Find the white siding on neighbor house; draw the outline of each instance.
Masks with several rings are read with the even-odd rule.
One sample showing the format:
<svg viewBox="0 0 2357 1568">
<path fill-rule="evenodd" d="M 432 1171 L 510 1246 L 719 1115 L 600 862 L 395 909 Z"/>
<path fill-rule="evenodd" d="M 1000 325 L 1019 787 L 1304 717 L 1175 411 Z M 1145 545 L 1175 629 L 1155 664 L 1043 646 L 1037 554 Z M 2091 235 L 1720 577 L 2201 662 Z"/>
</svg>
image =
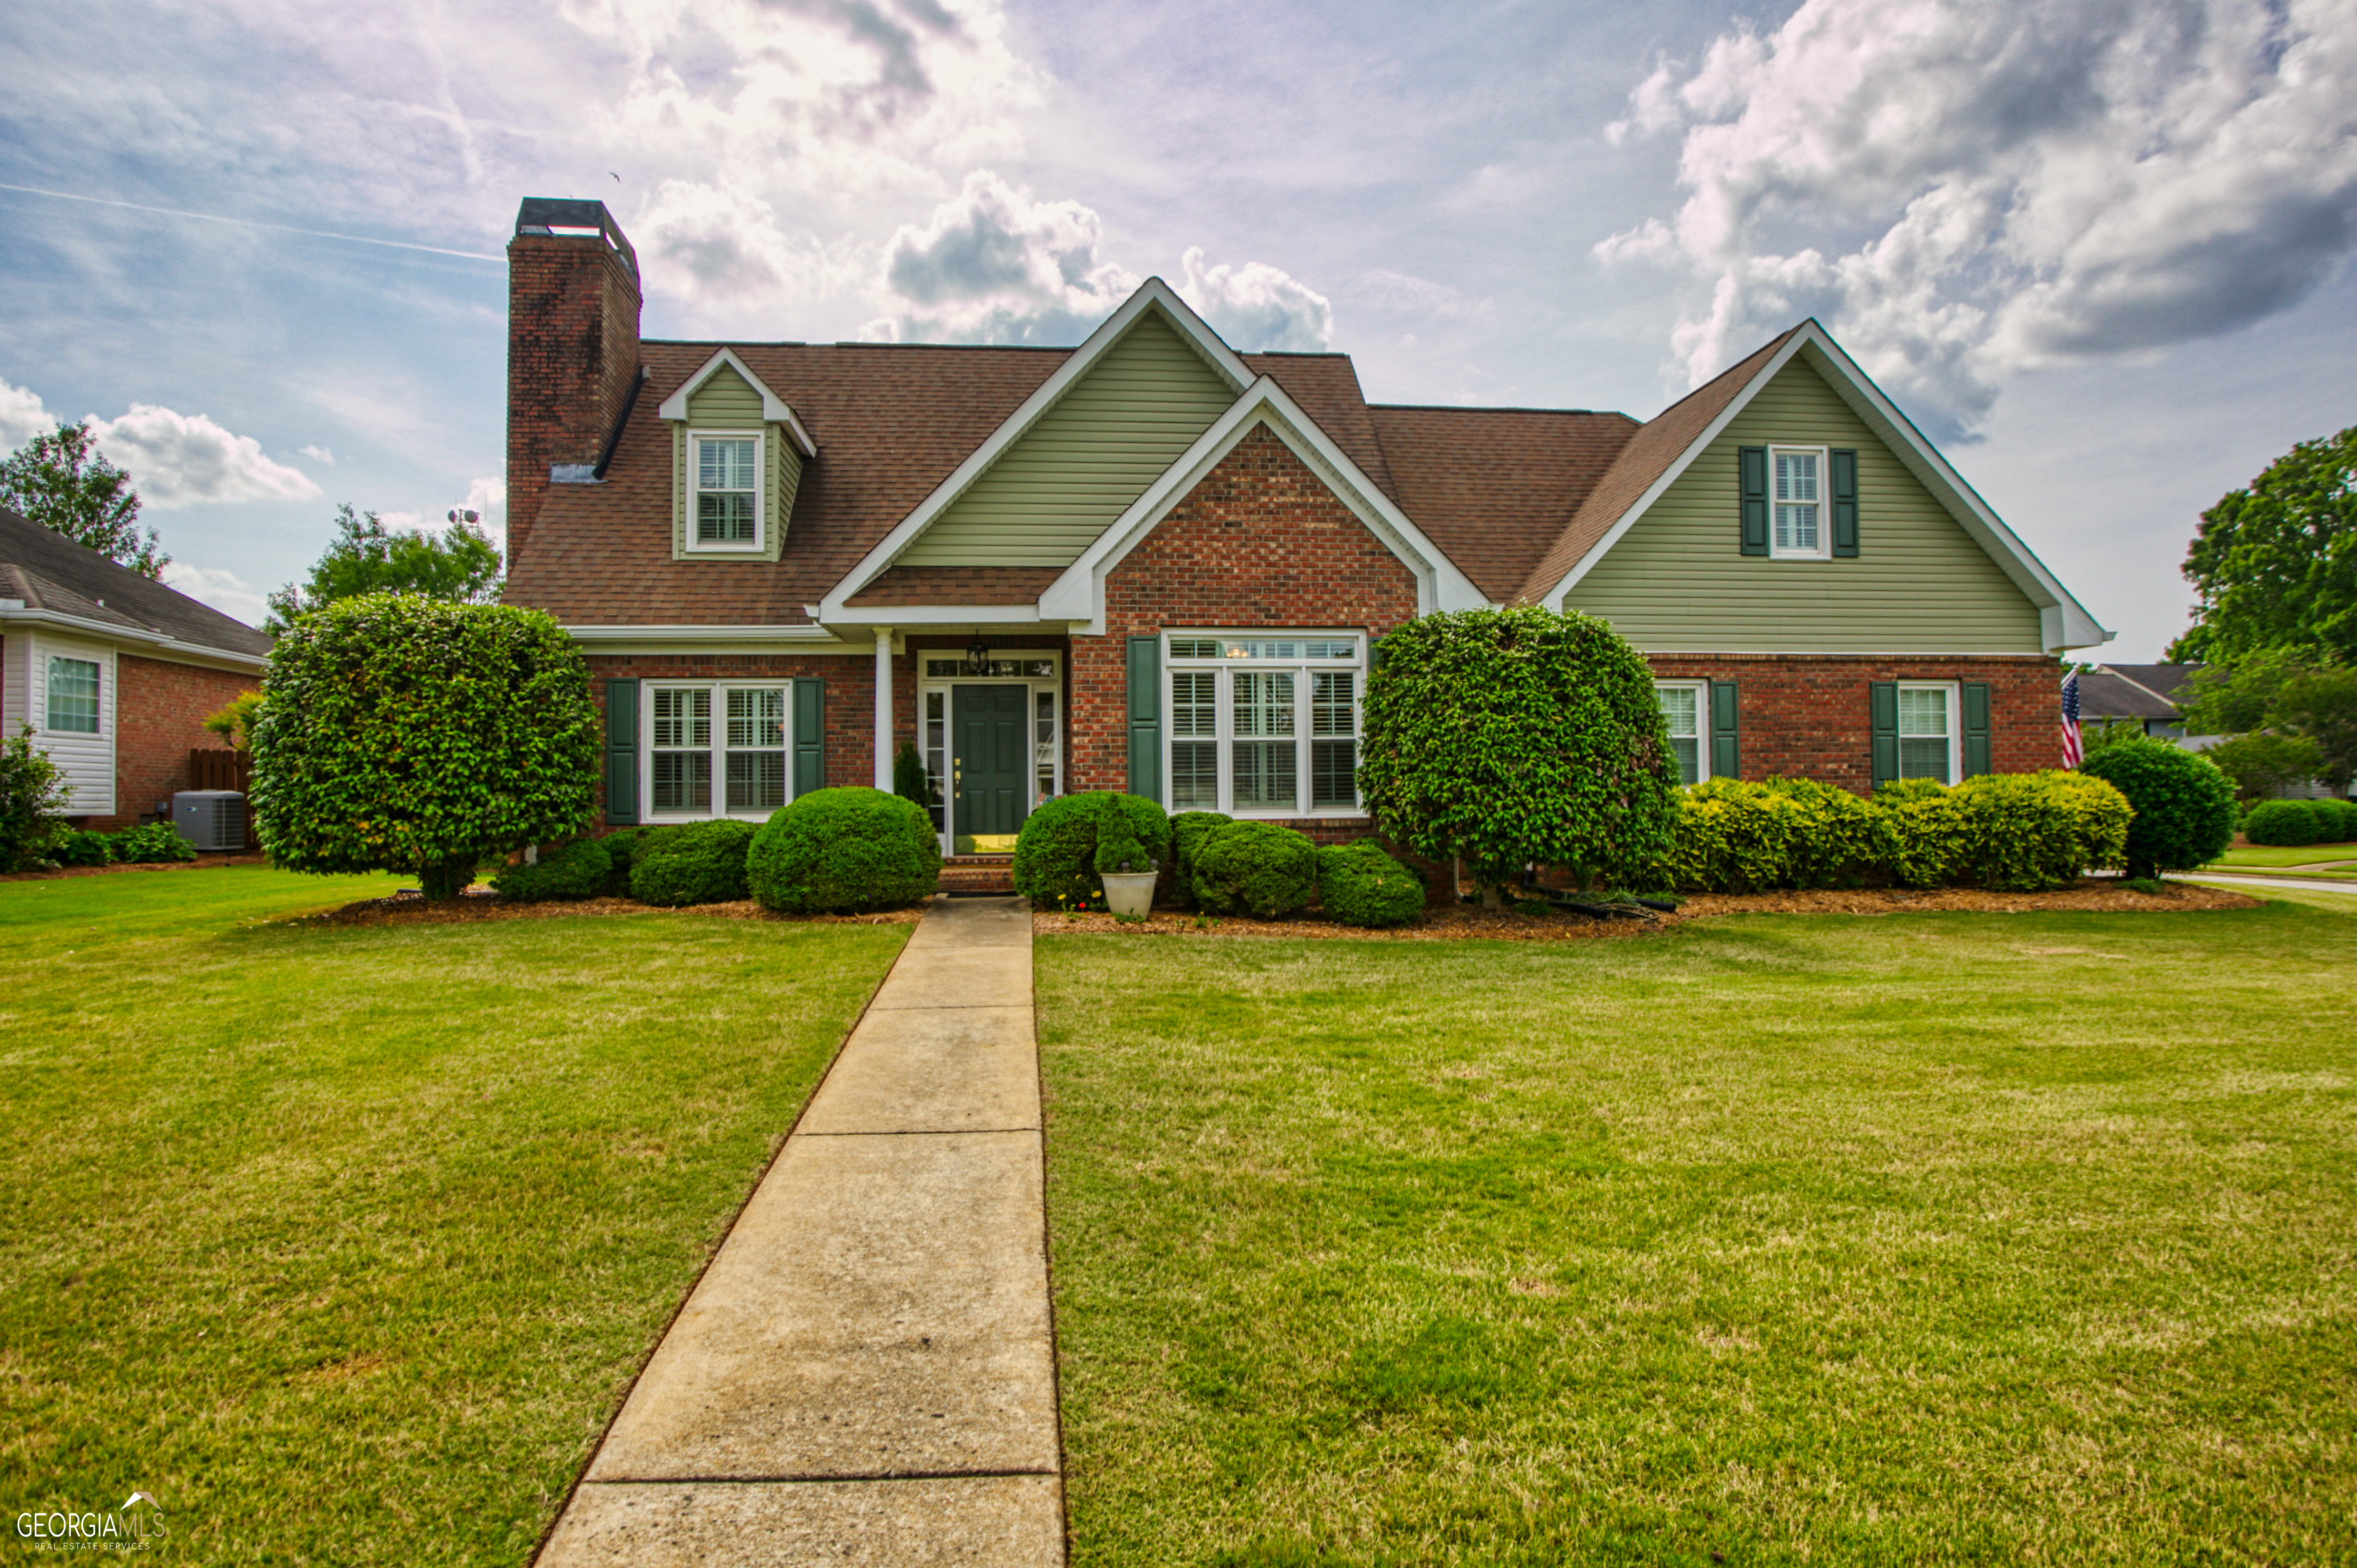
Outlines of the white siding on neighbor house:
<svg viewBox="0 0 2357 1568">
<path fill-rule="evenodd" d="M 34 744 L 59 767 L 72 791 L 66 807 L 68 816 L 114 815 L 117 660 L 113 650 L 106 645 L 29 632 L 12 632 L 5 640 L 5 691 L 0 691 L 0 722 L 13 735 L 21 720 L 31 722 Z M 49 731 L 47 726 L 47 672 L 51 656 L 84 660 L 100 665 L 98 735 Z"/>
</svg>

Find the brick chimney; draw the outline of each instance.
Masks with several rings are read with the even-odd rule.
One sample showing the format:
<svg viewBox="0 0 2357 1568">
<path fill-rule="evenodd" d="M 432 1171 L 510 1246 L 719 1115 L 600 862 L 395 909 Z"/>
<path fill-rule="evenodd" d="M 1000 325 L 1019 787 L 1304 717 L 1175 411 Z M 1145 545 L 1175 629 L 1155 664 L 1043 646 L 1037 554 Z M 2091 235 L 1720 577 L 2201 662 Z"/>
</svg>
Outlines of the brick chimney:
<svg viewBox="0 0 2357 1568">
<path fill-rule="evenodd" d="M 556 482 L 584 482 L 601 465 L 639 375 L 641 292 L 634 251 L 601 201 L 524 199 L 511 243 L 506 541 L 509 572 L 524 551 L 554 470 Z"/>
</svg>

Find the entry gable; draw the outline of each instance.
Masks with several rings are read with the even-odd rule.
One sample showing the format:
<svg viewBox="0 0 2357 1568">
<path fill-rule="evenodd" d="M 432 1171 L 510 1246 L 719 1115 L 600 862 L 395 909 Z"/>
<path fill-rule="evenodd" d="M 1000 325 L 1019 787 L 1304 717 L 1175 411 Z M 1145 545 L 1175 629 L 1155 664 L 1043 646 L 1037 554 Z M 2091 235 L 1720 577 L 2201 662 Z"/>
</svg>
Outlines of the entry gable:
<svg viewBox="0 0 2357 1568">
<path fill-rule="evenodd" d="M 985 442 L 855 567 L 829 596 L 822 615 L 834 615 L 887 568 L 1022 568 L 1058 571 L 1069 565 L 1232 403 L 1254 378 L 1240 360 L 1158 279 L 1149 279 Z"/>
</svg>

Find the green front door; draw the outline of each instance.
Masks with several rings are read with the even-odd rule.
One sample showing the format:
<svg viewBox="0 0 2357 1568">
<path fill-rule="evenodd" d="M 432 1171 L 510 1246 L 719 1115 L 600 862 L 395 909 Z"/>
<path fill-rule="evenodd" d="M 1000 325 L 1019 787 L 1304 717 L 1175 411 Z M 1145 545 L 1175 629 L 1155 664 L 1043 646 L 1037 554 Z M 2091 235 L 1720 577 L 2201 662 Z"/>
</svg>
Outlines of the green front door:
<svg viewBox="0 0 2357 1568">
<path fill-rule="evenodd" d="M 952 692 L 952 734 L 955 835 L 1015 834 L 1027 815 L 1027 728 L 1028 687 L 1017 685 L 956 685 Z"/>
</svg>

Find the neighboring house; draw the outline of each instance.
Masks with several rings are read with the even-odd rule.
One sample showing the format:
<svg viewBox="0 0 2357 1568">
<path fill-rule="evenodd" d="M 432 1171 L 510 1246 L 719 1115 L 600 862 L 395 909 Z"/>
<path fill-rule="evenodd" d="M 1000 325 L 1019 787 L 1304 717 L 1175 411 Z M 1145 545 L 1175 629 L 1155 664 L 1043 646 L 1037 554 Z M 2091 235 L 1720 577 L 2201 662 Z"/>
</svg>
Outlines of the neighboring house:
<svg viewBox="0 0 2357 1568">
<path fill-rule="evenodd" d="M 610 823 L 759 815 L 820 784 L 888 784 L 895 743 L 915 742 L 948 796 L 942 835 L 1012 833 L 1036 801 L 1056 792 L 1123 788 L 1167 805 L 1281 819 L 1329 840 L 1369 831 L 1353 784 L 1363 687 L 1383 635 L 1425 612 L 1531 601 L 1603 616 L 1649 656 L 1688 778 L 1806 774 L 1863 792 L 1880 779 L 2057 766 L 2061 653 L 2109 637 L 1813 320 L 1788 331 L 1649 423 L 1611 413 L 1370 405 L 1345 354 L 1236 354 L 1158 279 L 1147 282 L 1077 349 L 640 340 L 637 258 L 601 203 L 526 200 L 511 243 L 507 601 L 549 610 L 587 653 L 607 717 L 604 819 Z"/>
<path fill-rule="evenodd" d="M 2197 751 L 2224 737 L 2212 736 L 2188 736 L 2179 703 L 2190 696 L 2186 685 L 2200 664 L 2098 664 L 2081 675 L 2080 692 L 2082 725 L 2134 723 L 2148 736 L 2170 739 Z"/>
<path fill-rule="evenodd" d="M 29 722 L 35 745 L 58 763 L 71 788 L 67 814 L 77 825 L 110 829 L 169 812 L 169 796 L 188 787 L 188 752 L 218 742 L 200 727 L 202 718 L 258 682 L 271 641 L 264 634 L 13 512 L 0 509 L 0 730 L 12 736 Z"/>
</svg>

